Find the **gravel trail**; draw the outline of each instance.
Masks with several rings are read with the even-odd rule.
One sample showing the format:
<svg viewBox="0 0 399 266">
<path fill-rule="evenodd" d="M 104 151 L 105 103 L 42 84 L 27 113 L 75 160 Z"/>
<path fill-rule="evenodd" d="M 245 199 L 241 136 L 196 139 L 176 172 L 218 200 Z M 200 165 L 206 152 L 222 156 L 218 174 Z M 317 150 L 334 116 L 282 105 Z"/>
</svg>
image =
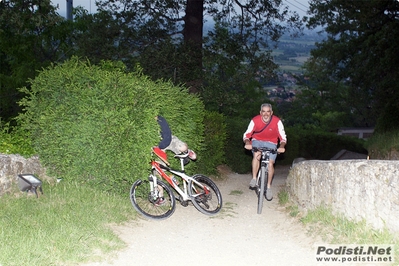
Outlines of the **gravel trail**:
<svg viewBox="0 0 399 266">
<path fill-rule="evenodd" d="M 263 210 L 261 215 L 257 215 L 257 198 L 254 191 L 249 189 L 250 175 L 242 175 L 230 173 L 221 181 L 216 181 L 223 195 L 223 209 L 219 214 L 213 217 L 209 217 L 198 212 L 190 203 L 188 207 L 183 207 L 177 201 L 177 208 L 175 212 L 170 218 L 160 221 L 147 220 L 143 218 L 124 225 L 113 228 L 123 241 L 127 242 L 127 247 L 108 257 L 106 261 L 83 264 L 83 266 L 105 266 L 116 265 L 120 266 L 173 265 L 188 265 L 192 266 L 207 265 L 256 265 L 309 266 L 316 265 L 315 252 L 316 248 L 321 242 L 308 236 L 303 226 L 295 219 L 289 216 L 278 203 L 277 193 L 284 185 L 289 172 L 289 167 L 283 166 L 277 166 L 273 183 L 274 200 L 264 202 Z"/>
</svg>

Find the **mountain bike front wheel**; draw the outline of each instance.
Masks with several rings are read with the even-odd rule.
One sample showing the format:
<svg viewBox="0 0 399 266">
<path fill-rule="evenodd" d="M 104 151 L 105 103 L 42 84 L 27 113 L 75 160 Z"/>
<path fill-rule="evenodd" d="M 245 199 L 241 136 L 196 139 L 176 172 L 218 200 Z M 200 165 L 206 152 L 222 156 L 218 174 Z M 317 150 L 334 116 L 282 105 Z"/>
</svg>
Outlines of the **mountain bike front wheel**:
<svg viewBox="0 0 399 266">
<path fill-rule="evenodd" d="M 195 208 L 202 213 L 211 216 L 217 214 L 221 210 L 222 206 L 222 197 L 220 191 L 215 183 L 208 177 L 203 175 L 198 174 L 192 177 L 196 181 L 190 180 L 188 186 L 188 192 L 192 202 Z"/>
<path fill-rule="evenodd" d="M 258 194 L 258 200 L 257 213 L 260 214 L 262 213 L 263 204 L 265 191 L 265 180 L 267 173 L 267 168 L 264 166 L 262 166 L 261 169 L 258 187 L 258 191 L 257 196 Z"/>
<path fill-rule="evenodd" d="M 157 179 L 157 187 L 153 187 L 153 183 L 148 180 L 144 180 L 138 179 L 132 186 L 130 192 L 130 199 L 132 204 L 136 211 L 145 217 L 150 219 L 159 220 L 165 219 L 171 216 L 174 212 L 176 207 L 176 203 L 174 195 L 170 187 L 163 182 Z"/>
</svg>

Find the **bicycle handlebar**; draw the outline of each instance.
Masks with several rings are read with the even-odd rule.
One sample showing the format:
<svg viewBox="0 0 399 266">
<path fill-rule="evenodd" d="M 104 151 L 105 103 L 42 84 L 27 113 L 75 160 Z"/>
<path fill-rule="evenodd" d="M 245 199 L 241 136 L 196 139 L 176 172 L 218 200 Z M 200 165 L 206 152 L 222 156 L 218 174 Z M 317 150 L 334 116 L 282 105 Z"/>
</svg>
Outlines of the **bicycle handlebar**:
<svg viewBox="0 0 399 266">
<path fill-rule="evenodd" d="M 256 152 L 257 151 L 265 152 L 269 152 L 273 154 L 276 154 L 277 153 L 277 149 L 272 148 L 262 147 L 256 148 L 258 147 L 254 147 L 253 146 L 252 151 Z"/>
</svg>

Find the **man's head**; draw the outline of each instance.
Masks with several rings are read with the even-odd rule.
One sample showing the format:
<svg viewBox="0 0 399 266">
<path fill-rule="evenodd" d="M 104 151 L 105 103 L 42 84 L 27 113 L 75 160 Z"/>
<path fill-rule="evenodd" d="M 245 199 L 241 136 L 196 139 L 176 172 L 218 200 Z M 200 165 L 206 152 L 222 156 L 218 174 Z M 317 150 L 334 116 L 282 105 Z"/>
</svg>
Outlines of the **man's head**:
<svg viewBox="0 0 399 266">
<path fill-rule="evenodd" d="M 261 105 L 260 114 L 264 122 L 269 122 L 269 121 L 273 114 L 272 107 L 272 105 L 267 103 L 265 103 Z"/>
</svg>

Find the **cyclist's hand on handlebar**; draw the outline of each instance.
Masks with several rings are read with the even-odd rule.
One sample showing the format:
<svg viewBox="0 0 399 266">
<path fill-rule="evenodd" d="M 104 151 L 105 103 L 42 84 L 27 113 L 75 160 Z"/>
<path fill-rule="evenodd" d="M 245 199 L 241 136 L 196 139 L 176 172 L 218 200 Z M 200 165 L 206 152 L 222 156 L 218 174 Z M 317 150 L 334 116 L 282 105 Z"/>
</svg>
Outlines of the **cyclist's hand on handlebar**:
<svg viewBox="0 0 399 266">
<path fill-rule="evenodd" d="M 249 139 L 245 139 L 244 142 L 245 143 L 244 148 L 248 150 L 252 150 L 252 144 L 250 140 Z"/>
<path fill-rule="evenodd" d="M 278 148 L 277 151 L 277 153 L 284 153 L 285 152 L 285 148 Z"/>
<path fill-rule="evenodd" d="M 252 150 L 252 144 L 246 144 L 245 143 L 244 148 L 248 150 Z"/>
</svg>

